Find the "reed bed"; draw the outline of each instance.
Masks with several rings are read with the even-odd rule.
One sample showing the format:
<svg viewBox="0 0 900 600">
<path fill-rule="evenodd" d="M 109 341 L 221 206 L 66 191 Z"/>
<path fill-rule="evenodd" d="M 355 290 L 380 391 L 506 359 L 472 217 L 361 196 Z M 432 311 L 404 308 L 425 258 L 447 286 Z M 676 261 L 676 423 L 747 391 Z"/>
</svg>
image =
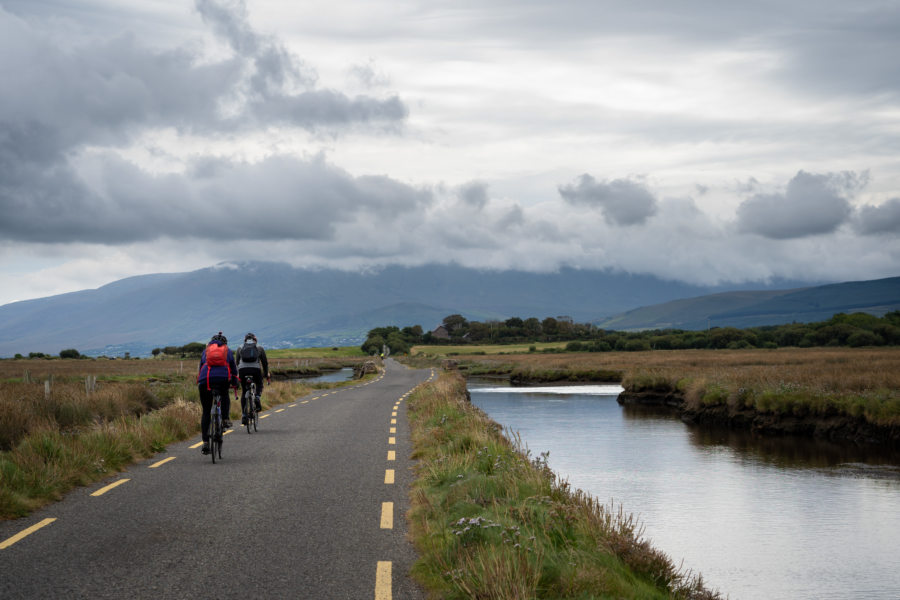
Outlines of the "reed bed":
<svg viewBox="0 0 900 600">
<path fill-rule="evenodd" d="M 444 374 L 434 383 L 422 386 L 410 397 L 409 411 L 418 476 L 412 493 L 411 531 L 421 555 L 412 572 L 436 598 L 524 599 L 543 598 L 720 598 L 718 593 L 706 589 L 700 576 L 679 571 L 668 557 L 643 539 L 641 525 L 619 507 L 604 506 L 591 496 L 556 479 L 543 457 L 534 458 L 516 441 L 503 437 L 500 426 L 466 400 L 464 380 L 457 374 Z"/>
</svg>

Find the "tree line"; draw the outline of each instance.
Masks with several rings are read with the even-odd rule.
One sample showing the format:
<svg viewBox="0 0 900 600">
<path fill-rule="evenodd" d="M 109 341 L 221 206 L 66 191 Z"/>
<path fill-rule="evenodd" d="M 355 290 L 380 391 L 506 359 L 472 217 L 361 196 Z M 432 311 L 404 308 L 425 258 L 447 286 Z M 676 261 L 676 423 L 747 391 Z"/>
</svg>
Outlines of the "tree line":
<svg viewBox="0 0 900 600">
<path fill-rule="evenodd" d="M 900 311 L 894 311 L 879 317 L 866 313 L 838 313 L 826 321 L 811 323 L 795 323 L 745 328 L 715 327 L 705 330 L 660 329 L 636 331 L 623 331 L 602 329 L 590 323 L 577 323 L 565 316 L 544 319 L 515 317 L 500 321 L 472 322 L 457 314 L 447 316 L 435 331 L 424 332 L 421 326 L 399 328 L 394 326 L 380 327 L 370 330 L 360 349 L 369 354 L 378 353 L 386 346 L 393 354 L 407 353 L 412 345 L 450 344 L 457 345 L 541 343 L 567 341 L 565 348 L 553 351 L 589 352 L 694 349 L 727 349 L 838 346 L 858 347 L 900 345 Z"/>
</svg>

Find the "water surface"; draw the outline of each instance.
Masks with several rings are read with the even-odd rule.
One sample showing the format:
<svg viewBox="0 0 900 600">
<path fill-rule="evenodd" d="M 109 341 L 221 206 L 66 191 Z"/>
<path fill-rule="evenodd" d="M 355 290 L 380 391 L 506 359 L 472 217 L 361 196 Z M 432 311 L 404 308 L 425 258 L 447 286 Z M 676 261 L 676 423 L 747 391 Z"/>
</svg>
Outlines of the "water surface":
<svg viewBox="0 0 900 600">
<path fill-rule="evenodd" d="M 620 504 L 643 521 L 646 537 L 676 563 L 702 573 L 708 584 L 735 599 L 900 598 L 900 466 L 882 452 L 796 439 L 762 438 L 728 431 L 689 427 L 666 410 L 618 406 L 619 386 L 552 386 L 536 388 L 509 388 L 470 382 L 472 401 L 511 432 L 518 432 L 534 457 L 549 450 L 549 466 L 562 477 L 602 501 Z"/>
</svg>

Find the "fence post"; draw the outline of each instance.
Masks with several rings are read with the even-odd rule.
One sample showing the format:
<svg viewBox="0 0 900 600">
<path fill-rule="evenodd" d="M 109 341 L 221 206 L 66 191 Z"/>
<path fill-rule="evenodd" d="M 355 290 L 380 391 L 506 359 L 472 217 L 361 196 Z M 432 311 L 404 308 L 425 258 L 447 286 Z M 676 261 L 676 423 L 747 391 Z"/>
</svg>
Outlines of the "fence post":
<svg viewBox="0 0 900 600">
<path fill-rule="evenodd" d="M 44 381 L 44 392 L 45 400 L 49 400 L 50 399 L 51 387 L 51 380 L 49 379 Z"/>
<path fill-rule="evenodd" d="M 24 373 L 24 383 L 32 383 L 31 375 L 29 370 L 25 370 Z"/>
</svg>

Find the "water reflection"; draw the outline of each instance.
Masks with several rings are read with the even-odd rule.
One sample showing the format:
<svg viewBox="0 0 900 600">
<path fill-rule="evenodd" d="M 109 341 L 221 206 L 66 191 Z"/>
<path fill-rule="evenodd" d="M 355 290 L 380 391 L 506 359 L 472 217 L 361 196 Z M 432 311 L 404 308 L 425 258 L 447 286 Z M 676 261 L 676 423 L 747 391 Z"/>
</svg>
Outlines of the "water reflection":
<svg viewBox="0 0 900 600">
<path fill-rule="evenodd" d="M 735 598 L 900 598 L 900 545 L 900 464 L 877 450 L 790 438 L 759 437 L 745 432 L 687 426 L 668 409 L 617 405 L 616 391 L 554 386 L 484 390 L 485 384 L 471 384 L 472 401 L 503 426 L 518 434 L 535 455 L 549 450 L 549 465 L 566 480 L 603 501 L 612 500 L 640 517 L 651 542 L 686 567 L 701 571 L 710 584 Z"/>
<path fill-rule="evenodd" d="M 727 448 L 749 461 L 759 462 L 786 469 L 819 469 L 826 473 L 847 474 L 858 472 L 880 477 L 900 477 L 900 468 L 891 452 L 875 446 L 857 446 L 849 444 L 839 444 L 827 441 L 783 436 L 766 436 L 726 428 L 693 426 L 688 428 L 690 442 L 702 450 L 706 449 Z"/>
</svg>

